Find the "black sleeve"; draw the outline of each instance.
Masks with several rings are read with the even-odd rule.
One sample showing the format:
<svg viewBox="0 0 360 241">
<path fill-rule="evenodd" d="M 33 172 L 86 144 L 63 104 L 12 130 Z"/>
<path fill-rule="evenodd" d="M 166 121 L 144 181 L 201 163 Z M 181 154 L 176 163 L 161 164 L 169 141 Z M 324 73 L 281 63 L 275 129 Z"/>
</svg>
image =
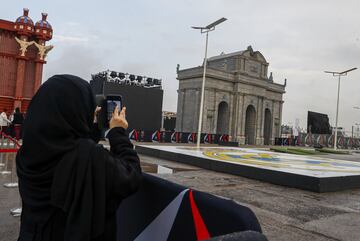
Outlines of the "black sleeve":
<svg viewBox="0 0 360 241">
<path fill-rule="evenodd" d="M 101 131 L 98 126 L 98 123 L 93 123 L 91 131 L 91 137 L 89 137 L 97 143 L 100 141 L 101 137 Z"/>
<path fill-rule="evenodd" d="M 137 191 L 141 183 L 142 177 L 139 157 L 133 147 L 124 129 L 119 127 L 117 127 L 110 130 L 107 136 L 109 140 L 110 144 L 110 152 L 106 152 L 108 153 L 106 169 L 108 188 L 110 195 L 115 198 L 124 198 L 128 196 Z"/>
</svg>

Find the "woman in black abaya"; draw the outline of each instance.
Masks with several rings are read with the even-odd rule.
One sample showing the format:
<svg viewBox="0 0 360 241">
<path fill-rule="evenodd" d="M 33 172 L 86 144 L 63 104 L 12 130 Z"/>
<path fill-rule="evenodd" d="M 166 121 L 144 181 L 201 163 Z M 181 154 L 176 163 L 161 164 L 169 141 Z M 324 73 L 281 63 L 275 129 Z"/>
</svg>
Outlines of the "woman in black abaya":
<svg viewBox="0 0 360 241">
<path fill-rule="evenodd" d="M 116 109 L 110 122 L 110 130 L 107 136 L 110 143 L 110 152 L 97 144 L 98 138 L 95 138 L 93 128 L 95 104 L 90 85 L 79 77 L 68 75 L 56 75 L 43 84 L 31 101 L 23 127 L 23 144 L 16 158 L 19 183 L 19 189 L 23 203 L 19 241 L 85 241 L 116 240 L 116 210 L 122 200 L 136 191 L 141 183 L 141 170 L 138 157 L 125 132 L 128 125 L 125 116 L 125 107 L 120 112 Z"/>
</svg>

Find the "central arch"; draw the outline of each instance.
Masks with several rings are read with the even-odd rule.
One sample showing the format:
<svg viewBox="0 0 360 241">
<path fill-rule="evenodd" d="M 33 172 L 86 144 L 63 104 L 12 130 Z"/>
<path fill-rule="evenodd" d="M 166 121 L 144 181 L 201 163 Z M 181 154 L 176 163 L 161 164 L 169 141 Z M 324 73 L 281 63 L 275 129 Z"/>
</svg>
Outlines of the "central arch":
<svg viewBox="0 0 360 241">
<path fill-rule="evenodd" d="M 269 145 L 271 144 L 270 141 L 272 137 L 271 132 L 272 132 L 272 128 L 271 113 L 269 109 L 267 108 L 265 109 L 264 128 L 264 145 Z"/>
<path fill-rule="evenodd" d="M 256 119 L 256 113 L 255 109 L 253 105 L 249 105 L 246 110 L 245 132 L 245 144 L 254 145 L 255 143 L 255 137 Z"/>
<path fill-rule="evenodd" d="M 228 133 L 229 129 L 229 108 L 228 104 L 224 101 L 220 102 L 218 107 L 217 126 L 216 133 L 219 134 L 230 134 Z"/>
</svg>

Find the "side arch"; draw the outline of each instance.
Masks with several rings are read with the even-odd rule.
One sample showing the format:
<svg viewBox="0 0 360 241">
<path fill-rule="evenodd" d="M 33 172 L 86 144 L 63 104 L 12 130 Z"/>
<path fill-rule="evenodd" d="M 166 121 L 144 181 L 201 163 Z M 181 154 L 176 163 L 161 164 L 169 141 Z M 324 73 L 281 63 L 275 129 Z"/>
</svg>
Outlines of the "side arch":
<svg viewBox="0 0 360 241">
<path fill-rule="evenodd" d="M 256 119 L 256 111 L 254 106 L 253 105 L 249 105 L 246 110 L 245 125 L 245 144 L 254 145 L 255 143 L 255 137 Z"/>
<path fill-rule="evenodd" d="M 219 134 L 229 134 L 229 123 L 230 115 L 229 106 L 227 102 L 223 101 L 219 103 L 218 107 L 217 124 L 216 133 Z"/>
<path fill-rule="evenodd" d="M 264 132 L 263 137 L 264 135 L 264 145 L 269 145 L 271 144 L 272 132 L 272 123 L 271 112 L 267 107 L 264 112 Z"/>
</svg>

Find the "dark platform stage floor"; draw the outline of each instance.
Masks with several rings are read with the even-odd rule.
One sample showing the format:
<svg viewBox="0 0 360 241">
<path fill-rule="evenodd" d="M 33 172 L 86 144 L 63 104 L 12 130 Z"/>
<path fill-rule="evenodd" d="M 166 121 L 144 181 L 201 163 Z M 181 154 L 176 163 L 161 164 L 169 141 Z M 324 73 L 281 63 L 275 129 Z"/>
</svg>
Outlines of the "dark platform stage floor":
<svg viewBox="0 0 360 241">
<path fill-rule="evenodd" d="M 331 192 L 360 187 L 360 162 L 332 159 L 315 156 L 301 156 L 281 153 L 277 153 L 255 149 L 231 147 L 202 147 L 198 149 L 192 146 L 186 146 L 144 145 L 137 145 L 136 149 L 139 153 L 151 156 L 201 167 L 202 168 L 241 176 L 280 185 L 318 192 Z"/>
</svg>

